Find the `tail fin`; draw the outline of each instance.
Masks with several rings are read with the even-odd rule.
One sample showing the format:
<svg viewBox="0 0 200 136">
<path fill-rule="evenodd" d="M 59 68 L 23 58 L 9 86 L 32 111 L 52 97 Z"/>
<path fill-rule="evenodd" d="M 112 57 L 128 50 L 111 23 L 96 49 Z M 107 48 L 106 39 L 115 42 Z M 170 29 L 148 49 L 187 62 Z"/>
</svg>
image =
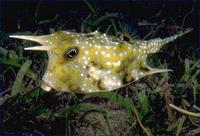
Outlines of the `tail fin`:
<svg viewBox="0 0 200 136">
<path fill-rule="evenodd" d="M 160 50 L 163 46 L 164 45 L 175 40 L 176 39 L 192 31 L 194 29 L 192 28 L 188 28 L 186 29 L 182 32 L 180 32 L 177 34 L 163 39 L 159 38 L 153 39 L 148 41 L 147 44 L 147 54 L 155 53 L 156 52 Z"/>
<path fill-rule="evenodd" d="M 183 36 L 184 35 L 192 31 L 194 29 L 192 28 L 186 28 L 183 32 L 179 32 L 179 33 L 173 36 L 172 36 L 162 39 L 162 43 L 160 44 L 164 45 L 175 40 L 176 39 Z"/>
</svg>

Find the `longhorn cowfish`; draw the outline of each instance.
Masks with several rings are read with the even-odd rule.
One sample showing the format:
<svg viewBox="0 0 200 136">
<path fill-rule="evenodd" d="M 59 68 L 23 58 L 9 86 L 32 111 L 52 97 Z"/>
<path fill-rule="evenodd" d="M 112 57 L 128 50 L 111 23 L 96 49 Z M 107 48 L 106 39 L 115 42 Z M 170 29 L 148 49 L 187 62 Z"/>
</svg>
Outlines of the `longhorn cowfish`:
<svg viewBox="0 0 200 136">
<path fill-rule="evenodd" d="M 114 36 L 103 33 L 97 31 L 90 33 L 77 33 L 73 32 L 63 31 L 56 32 L 52 34 L 39 36 L 12 35 L 9 37 L 33 41 L 38 43 L 42 46 L 28 47 L 24 50 L 32 50 L 47 51 L 49 59 L 47 69 L 42 79 L 43 80 L 41 86 L 44 90 L 49 91 L 53 89 L 58 91 L 82 93 L 101 92 L 111 91 L 120 88 L 137 80 L 145 76 L 157 73 L 172 71 L 169 69 L 165 69 L 153 68 L 148 65 L 146 61 L 148 55 L 154 53 L 158 52 L 163 46 L 181 36 L 191 31 L 193 28 L 189 28 L 184 31 L 177 34 L 163 39 L 159 38 L 148 40 L 138 40 L 124 41 Z"/>
</svg>

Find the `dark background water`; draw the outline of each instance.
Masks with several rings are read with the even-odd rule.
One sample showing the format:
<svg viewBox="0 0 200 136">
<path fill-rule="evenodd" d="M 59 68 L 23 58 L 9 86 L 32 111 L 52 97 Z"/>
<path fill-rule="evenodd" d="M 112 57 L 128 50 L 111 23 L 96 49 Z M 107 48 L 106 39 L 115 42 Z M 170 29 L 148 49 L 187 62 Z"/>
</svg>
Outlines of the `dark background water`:
<svg viewBox="0 0 200 136">
<path fill-rule="evenodd" d="M 39 4 L 37 19 L 40 20 L 45 20 L 52 19 L 57 15 L 60 17 L 56 20 L 62 19 L 63 20 L 67 29 L 80 29 L 80 26 L 83 20 L 91 13 L 89 9 L 83 1 L 67 1 L 69 0 L 63 1 L 18 1 L 3 0 L 1 3 L 1 30 L 8 32 L 11 32 L 31 30 L 34 31 L 38 26 L 34 22 L 35 13 Z M 188 16 L 185 22 L 184 27 L 192 27 L 198 29 L 199 20 L 198 19 L 199 16 L 198 1 L 171 1 L 125 1 L 102 1 L 91 1 L 91 4 L 95 7 L 100 8 L 99 12 L 116 12 L 122 14 L 123 18 L 126 23 L 133 23 L 132 27 L 137 27 L 137 22 L 144 19 L 153 22 L 159 22 L 164 19 L 168 19 L 168 23 L 173 23 L 169 21 L 172 17 L 177 25 L 181 25 L 183 20 L 184 15 L 191 11 L 191 10 L 194 5 L 194 11 L 190 14 Z M 48 27 L 52 27 L 54 26 L 56 19 L 54 22 L 50 23 Z M 20 29 L 18 29 L 18 24 L 20 24 Z"/>
<path fill-rule="evenodd" d="M 152 23 L 161 24 L 164 19 L 165 21 L 165 26 L 157 33 L 156 37 L 162 37 L 169 36 L 170 34 L 168 27 L 177 25 L 178 26 L 182 26 L 184 17 L 187 13 L 188 15 L 185 20 L 183 28 L 192 27 L 194 28 L 194 31 L 186 37 L 183 38 L 186 44 L 187 45 L 183 45 L 182 52 L 183 56 L 188 54 L 187 47 L 184 51 L 184 46 L 190 45 L 195 47 L 192 51 L 197 51 L 196 56 L 199 57 L 198 48 L 200 43 L 199 36 L 199 26 L 200 22 L 199 13 L 200 15 L 199 6 L 199 1 L 188 0 L 164 1 L 159 0 L 155 1 L 145 0 L 141 1 L 133 0 L 127 1 L 118 0 L 112 1 L 102 1 L 98 0 L 89 2 L 98 10 L 100 14 L 107 12 L 112 13 L 118 13 L 121 15 L 117 18 L 114 18 L 114 21 L 120 21 L 127 25 L 132 29 L 133 29 L 140 38 L 144 37 L 149 31 L 145 26 L 139 26 L 138 22 L 145 20 Z M 83 21 L 91 12 L 84 2 L 85 1 L 72 1 L 65 0 L 61 1 L 46 1 L 48 0 L 40 1 L 22 1 L 0 0 L 0 29 L 2 32 L 9 33 L 24 32 L 29 31 L 34 32 L 38 29 L 44 30 L 40 33 L 50 33 L 48 29 L 57 27 L 59 25 L 63 25 L 63 30 L 75 30 L 80 32 Z M 172 68 L 176 71 L 183 71 L 182 67 L 178 66 L 175 60 L 170 60 L 169 56 L 164 56 L 167 54 L 162 54 L 164 55 L 160 55 L 161 60 L 165 59 L 168 61 L 174 61 Z M 38 24 L 39 21 L 46 20 L 50 20 L 54 18 L 56 15 L 57 19 L 48 23 Z M 98 29 L 99 25 L 107 26 L 111 23 L 106 21 L 93 28 L 93 30 Z M 178 72 L 174 74 L 174 78 L 178 78 L 177 77 L 182 74 Z M 174 47 L 170 46 L 172 47 L 168 47 L 169 53 Z M 38 8 L 38 13 L 36 18 L 36 16 L 37 6 Z M 198 100 L 200 105 L 200 100 L 198 98 Z M 196 97 L 200 98 L 200 96 Z"/>
</svg>

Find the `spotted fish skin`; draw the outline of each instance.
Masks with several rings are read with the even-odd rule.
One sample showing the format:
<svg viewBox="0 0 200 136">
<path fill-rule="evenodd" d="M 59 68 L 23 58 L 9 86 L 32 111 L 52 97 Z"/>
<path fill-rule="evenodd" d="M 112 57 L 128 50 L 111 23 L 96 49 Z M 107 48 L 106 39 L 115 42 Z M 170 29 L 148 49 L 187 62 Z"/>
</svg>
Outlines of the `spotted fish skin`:
<svg viewBox="0 0 200 136">
<path fill-rule="evenodd" d="M 150 40 L 131 40 L 131 42 L 123 41 L 116 37 L 103 33 L 97 31 L 90 33 L 86 34 L 82 33 L 77 33 L 65 31 L 60 31 L 49 35 L 37 36 L 31 36 L 13 35 L 9 37 L 34 41 L 39 43 L 43 46 L 38 46 L 25 48 L 25 50 L 36 50 L 47 51 L 49 59 L 47 69 L 43 77 L 43 82 L 41 86 L 44 90 L 49 91 L 53 89 L 60 91 L 71 92 L 85 93 L 98 92 L 104 92 L 114 90 L 133 82 L 145 76 L 156 73 L 172 71 L 168 69 L 162 69 L 152 68 L 147 64 L 146 59 L 149 54 L 155 53 L 159 51 L 164 45 L 189 32 L 193 29 L 189 28 L 185 30 L 185 31 L 173 36 L 168 37 L 163 39 L 159 38 L 154 39 Z"/>
</svg>

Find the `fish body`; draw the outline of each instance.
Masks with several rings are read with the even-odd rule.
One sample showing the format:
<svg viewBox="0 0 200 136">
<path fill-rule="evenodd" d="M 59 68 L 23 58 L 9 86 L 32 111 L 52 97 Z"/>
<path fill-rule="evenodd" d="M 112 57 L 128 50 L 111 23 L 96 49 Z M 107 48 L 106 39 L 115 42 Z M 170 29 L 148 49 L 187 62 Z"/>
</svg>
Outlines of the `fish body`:
<svg viewBox="0 0 200 136">
<path fill-rule="evenodd" d="M 43 82 L 41 86 L 44 90 L 49 91 L 53 89 L 60 91 L 69 92 L 87 93 L 112 91 L 135 81 L 145 76 L 156 73 L 172 71 L 168 69 L 164 69 L 152 68 L 147 64 L 146 60 L 148 55 L 157 52 L 166 44 L 187 33 L 193 29 L 186 29 L 185 31 L 176 35 L 165 38 L 164 39 L 158 38 L 150 40 L 131 40 L 131 42 L 120 40 L 119 38 L 103 33 L 97 31 L 90 33 L 78 33 L 65 31 L 61 31 L 48 35 L 36 36 L 13 35 L 9 37 L 35 41 L 43 46 L 38 46 L 25 48 L 25 50 L 36 50 L 47 51 L 49 59 L 47 69 L 43 77 Z"/>
</svg>

